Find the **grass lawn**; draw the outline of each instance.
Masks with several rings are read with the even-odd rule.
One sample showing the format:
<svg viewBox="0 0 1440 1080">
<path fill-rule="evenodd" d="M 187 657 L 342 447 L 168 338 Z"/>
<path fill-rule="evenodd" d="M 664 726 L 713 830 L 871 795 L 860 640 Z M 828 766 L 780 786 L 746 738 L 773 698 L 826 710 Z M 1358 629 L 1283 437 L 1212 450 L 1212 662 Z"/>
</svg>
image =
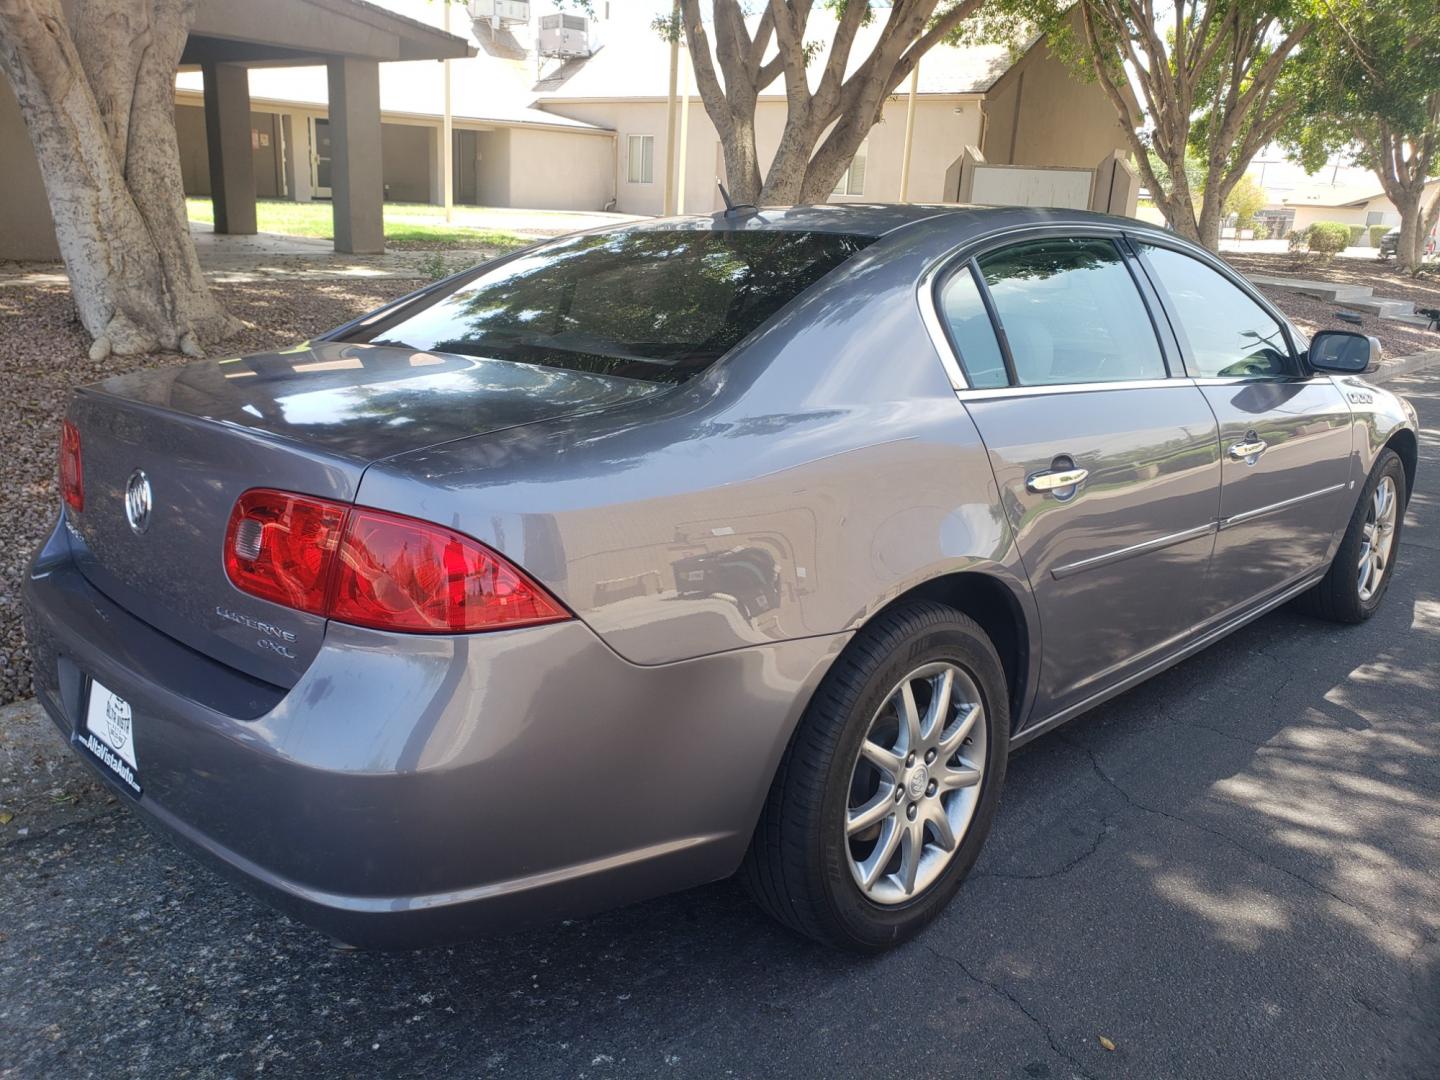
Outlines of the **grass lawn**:
<svg viewBox="0 0 1440 1080">
<path fill-rule="evenodd" d="M 531 242 L 513 233 L 478 227 L 484 211 L 478 208 L 455 208 L 454 222 L 446 224 L 441 208 L 425 204 L 385 203 L 383 213 L 387 246 L 400 250 L 430 250 L 492 248 L 508 250 Z M 261 232 L 329 239 L 333 237 L 332 205 L 329 201 L 299 202 L 284 200 L 257 200 L 257 225 Z M 213 205 L 208 197 L 187 198 L 188 217 L 193 221 L 213 224 Z"/>
</svg>

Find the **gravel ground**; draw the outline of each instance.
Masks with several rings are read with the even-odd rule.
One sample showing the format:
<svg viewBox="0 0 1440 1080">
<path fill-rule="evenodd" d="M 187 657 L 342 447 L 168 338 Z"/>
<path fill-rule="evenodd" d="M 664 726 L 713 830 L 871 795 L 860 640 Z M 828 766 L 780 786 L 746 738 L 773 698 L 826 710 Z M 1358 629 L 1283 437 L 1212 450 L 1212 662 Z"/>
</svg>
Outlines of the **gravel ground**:
<svg viewBox="0 0 1440 1080">
<path fill-rule="evenodd" d="M 21 627 L 19 585 L 26 563 L 52 523 L 56 501 L 56 440 L 60 419 L 74 388 L 110 375 L 184 360 L 175 354 L 113 359 L 97 366 L 87 359 L 88 341 L 64 286 L 8 285 L 0 290 L 0 443 L 6 450 L 0 457 L 0 704 L 30 695 L 30 667 Z M 222 346 L 225 353 L 240 354 L 290 345 L 372 309 L 423 284 L 416 279 L 392 279 L 310 283 L 300 290 L 292 282 L 217 286 L 217 292 L 230 311 L 246 324 L 246 329 Z"/>
<path fill-rule="evenodd" d="M 1224 258 L 1244 274 L 1281 276 L 1373 287 L 1376 298 L 1414 301 L 1417 308 L 1440 307 L 1440 274 L 1432 271 L 1418 278 L 1399 273 L 1389 261 L 1338 258 L 1324 264 L 1289 254 L 1241 254 L 1226 251 Z M 1354 311 L 1344 303 L 1332 303 L 1262 286 L 1261 291 L 1308 333 L 1323 329 L 1357 330 L 1356 325 L 1336 319 L 1338 311 Z M 1386 358 L 1440 348 L 1440 333 L 1364 314 L 1360 329 L 1379 338 Z"/>
</svg>

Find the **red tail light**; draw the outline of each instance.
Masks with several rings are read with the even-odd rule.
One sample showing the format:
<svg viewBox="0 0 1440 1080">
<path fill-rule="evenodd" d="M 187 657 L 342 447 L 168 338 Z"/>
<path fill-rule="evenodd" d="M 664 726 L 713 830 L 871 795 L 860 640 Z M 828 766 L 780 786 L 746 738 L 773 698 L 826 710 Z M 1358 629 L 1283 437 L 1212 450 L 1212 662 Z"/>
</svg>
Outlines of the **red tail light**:
<svg viewBox="0 0 1440 1080">
<path fill-rule="evenodd" d="M 241 590 L 284 605 L 348 623 L 387 630 L 427 633 L 457 633 L 519 627 L 569 619 L 570 615 L 546 591 L 500 555 L 471 538 L 438 525 L 395 514 L 272 490 L 256 489 L 242 495 L 232 512 L 225 543 L 225 565 L 231 581 Z"/>
<path fill-rule="evenodd" d="M 59 464 L 59 479 L 61 495 L 65 504 L 75 511 L 82 511 L 84 507 L 83 473 L 80 435 L 74 424 L 68 418 L 62 425 Z"/>
<path fill-rule="evenodd" d="M 294 609 L 325 616 L 329 581 L 347 510 L 346 505 L 277 491 L 258 489 L 243 493 L 232 511 L 225 541 L 225 565 L 231 581 L 243 591 Z"/>
</svg>

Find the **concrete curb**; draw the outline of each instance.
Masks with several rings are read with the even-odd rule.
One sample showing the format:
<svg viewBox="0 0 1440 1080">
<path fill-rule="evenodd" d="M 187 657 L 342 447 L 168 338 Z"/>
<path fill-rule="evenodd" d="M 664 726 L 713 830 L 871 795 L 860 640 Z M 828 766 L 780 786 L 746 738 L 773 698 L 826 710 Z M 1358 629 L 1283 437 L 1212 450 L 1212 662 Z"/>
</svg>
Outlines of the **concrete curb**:
<svg viewBox="0 0 1440 1080">
<path fill-rule="evenodd" d="M 1382 361 L 1380 370 L 1369 376 L 1368 380 L 1379 383 L 1388 382 L 1440 364 L 1440 349 L 1433 349 Z"/>
</svg>

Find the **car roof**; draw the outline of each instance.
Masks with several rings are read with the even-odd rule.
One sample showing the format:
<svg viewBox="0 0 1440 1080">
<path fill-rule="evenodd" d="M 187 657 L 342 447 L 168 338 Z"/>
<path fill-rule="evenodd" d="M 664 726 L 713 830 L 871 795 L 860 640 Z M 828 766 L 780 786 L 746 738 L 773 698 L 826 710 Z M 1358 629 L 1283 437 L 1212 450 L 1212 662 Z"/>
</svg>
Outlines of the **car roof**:
<svg viewBox="0 0 1440 1080">
<path fill-rule="evenodd" d="M 1138 231 L 1164 231 L 1136 219 L 1061 208 L 908 203 L 846 203 L 785 207 L 738 207 L 733 211 L 681 217 L 656 218 L 619 227 L 625 229 L 692 229 L 710 231 L 802 231 L 843 233 L 877 238 L 925 220 L 940 224 L 957 240 L 963 240 L 970 234 L 980 235 L 999 228 L 1043 224 L 1066 225 L 1111 224 Z"/>
</svg>

